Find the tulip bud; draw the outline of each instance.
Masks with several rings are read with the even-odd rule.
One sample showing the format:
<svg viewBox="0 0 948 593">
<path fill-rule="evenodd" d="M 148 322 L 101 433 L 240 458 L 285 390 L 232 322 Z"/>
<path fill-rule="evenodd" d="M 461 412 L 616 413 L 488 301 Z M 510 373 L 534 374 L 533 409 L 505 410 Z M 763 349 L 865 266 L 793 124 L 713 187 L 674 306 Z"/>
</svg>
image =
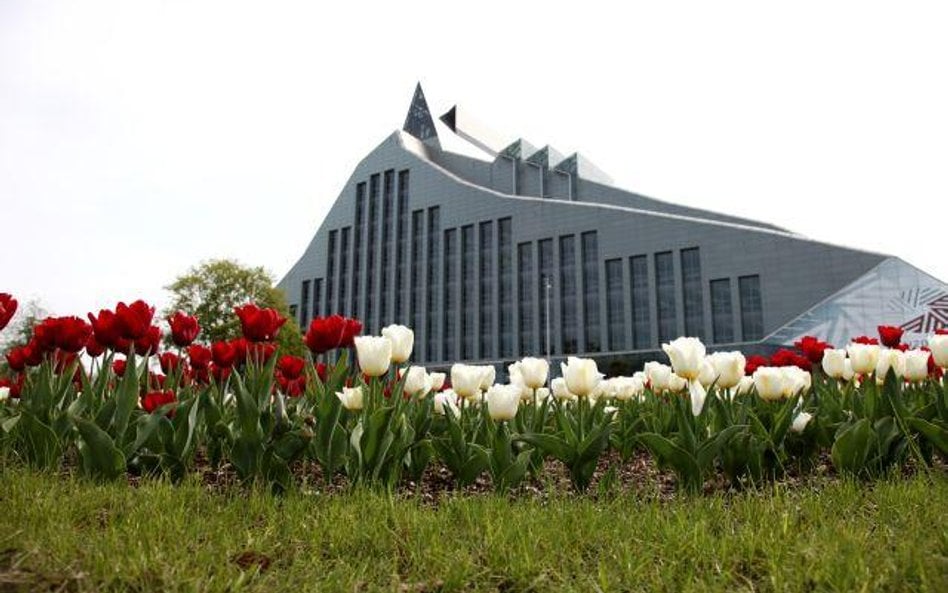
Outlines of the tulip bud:
<svg viewBox="0 0 948 593">
<path fill-rule="evenodd" d="M 457 363 L 452 366 L 451 371 L 451 381 L 454 392 L 459 396 L 466 399 L 470 399 L 474 397 L 479 393 L 481 384 L 482 372 L 479 367 Z"/>
<path fill-rule="evenodd" d="M 753 377 L 747 376 L 743 376 L 740 380 L 738 384 L 732 389 L 732 397 L 735 395 L 745 395 L 751 392 L 755 385 Z"/>
<path fill-rule="evenodd" d="M 362 386 L 352 388 L 346 387 L 345 386 L 341 392 L 336 392 L 337 397 L 339 398 L 344 408 L 351 411 L 358 411 L 363 409 L 363 395 Z"/>
<path fill-rule="evenodd" d="M 851 362 L 853 371 L 858 374 L 865 374 L 872 373 L 876 367 L 880 353 L 880 346 L 873 344 L 850 343 L 847 347 L 847 351 Z"/>
<path fill-rule="evenodd" d="M 354 338 L 359 365 L 363 373 L 370 377 L 380 377 L 388 371 L 392 361 L 392 341 L 386 337 L 364 336 Z"/>
<path fill-rule="evenodd" d="M 455 417 L 459 416 L 460 410 L 458 404 L 458 395 L 452 390 L 449 389 L 444 391 L 436 393 L 434 397 L 434 412 L 441 416 L 445 415 L 446 410 L 450 410 Z"/>
<path fill-rule="evenodd" d="M 918 382 L 925 380 L 928 376 L 928 363 L 931 353 L 927 351 L 915 349 L 917 350 L 910 350 L 904 353 L 904 377 L 907 381 Z"/>
<path fill-rule="evenodd" d="M 412 329 L 402 325 L 390 325 L 382 329 L 381 334 L 390 340 L 392 344 L 391 360 L 396 364 L 401 364 L 409 360 L 413 351 L 414 333 Z"/>
<path fill-rule="evenodd" d="M 647 377 L 653 392 L 660 393 L 669 389 L 669 385 L 670 379 L 673 373 L 671 367 L 655 361 L 651 361 L 644 364 L 644 371 Z"/>
<path fill-rule="evenodd" d="M 802 433 L 812 418 L 813 414 L 806 412 L 799 412 L 794 418 L 790 430 L 795 433 Z"/>
<path fill-rule="evenodd" d="M 785 376 L 781 367 L 759 367 L 754 373 L 753 378 L 755 387 L 759 396 L 763 399 L 769 401 L 774 401 L 784 397 L 784 388 Z"/>
<path fill-rule="evenodd" d="M 405 377 L 404 390 L 406 393 L 420 397 L 424 397 L 431 389 L 431 381 L 424 366 L 411 366 L 408 370 Z"/>
<path fill-rule="evenodd" d="M 492 419 L 496 421 L 505 421 L 513 419 L 516 415 L 520 399 L 521 391 L 521 387 L 514 385 L 495 385 L 488 389 L 485 397 L 489 414 Z"/>
<path fill-rule="evenodd" d="M 598 371 L 596 363 L 593 359 L 586 359 L 575 357 L 569 357 L 566 363 L 561 363 L 561 369 L 569 392 L 581 397 L 587 396 L 592 393 L 603 376 Z"/>
<path fill-rule="evenodd" d="M 531 389 L 536 389 L 545 386 L 549 372 L 549 362 L 545 359 L 540 358 L 526 357 L 520 363 L 520 368 L 524 384 Z"/>
<path fill-rule="evenodd" d="M 937 334 L 929 337 L 929 346 L 936 365 L 943 369 L 948 369 L 948 335 L 942 334 Z"/>
<path fill-rule="evenodd" d="M 11 391 L 9 387 L 3 386 L 5 387 L 0 387 L 0 402 L 3 402 L 9 399 L 10 391 Z"/>
<path fill-rule="evenodd" d="M 843 349 L 824 349 L 821 365 L 827 376 L 834 379 L 843 379 L 845 374 L 845 364 L 847 360 L 847 352 Z"/>
<path fill-rule="evenodd" d="M 707 356 L 714 370 L 716 377 L 716 386 L 720 389 L 730 389 L 738 385 L 741 381 L 745 374 L 746 358 L 741 352 L 733 351 L 735 352 L 717 352 Z"/>
<path fill-rule="evenodd" d="M 705 346 L 698 338 L 688 337 L 680 337 L 670 343 L 661 345 L 664 351 L 668 356 L 672 367 L 677 375 L 687 380 L 698 379 L 706 352 Z"/>
<path fill-rule="evenodd" d="M 445 373 L 433 372 L 428 374 L 428 375 L 431 380 L 431 391 L 439 391 L 443 388 L 446 378 Z"/>
</svg>

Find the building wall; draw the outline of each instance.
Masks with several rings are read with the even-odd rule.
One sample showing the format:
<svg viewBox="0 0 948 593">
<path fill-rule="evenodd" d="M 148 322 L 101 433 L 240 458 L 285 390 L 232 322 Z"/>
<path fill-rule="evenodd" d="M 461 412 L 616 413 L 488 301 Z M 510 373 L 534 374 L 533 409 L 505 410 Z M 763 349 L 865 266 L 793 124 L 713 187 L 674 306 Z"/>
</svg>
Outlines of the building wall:
<svg viewBox="0 0 948 593">
<path fill-rule="evenodd" d="M 758 341 L 881 262 L 882 256 L 818 243 L 784 232 L 666 214 L 634 212 L 608 205 L 539 198 L 539 184 L 518 187 L 519 196 L 506 195 L 474 184 L 429 161 L 410 138 L 396 132 L 365 158 L 357 167 L 304 254 L 280 283 L 299 320 L 335 313 L 360 317 L 371 334 L 390 323 L 410 324 L 416 332 L 416 360 L 430 364 L 460 360 L 512 360 L 522 354 L 543 354 L 545 333 L 541 324 L 543 296 L 539 274 L 540 241 L 551 240 L 553 283 L 550 306 L 552 354 L 588 353 L 595 342 L 603 352 L 609 346 L 606 261 L 620 260 L 624 351 L 659 349 L 659 338 L 656 254 L 670 252 L 673 307 L 676 313 L 671 337 L 684 334 L 686 300 L 699 323 L 688 329 L 713 343 L 711 280 L 729 278 L 734 342 Z M 633 256 L 643 256 L 648 280 L 649 336 L 647 346 L 634 342 L 631 265 Z M 742 334 L 740 277 L 759 277 L 762 309 L 762 330 L 748 341 Z M 533 324 L 529 344 L 520 344 L 519 245 L 532 255 L 531 293 L 523 298 Z M 410 182 L 403 240 L 402 297 L 397 297 L 398 179 L 407 170 Z M 698 299 L 684 295 L 682 251 L 698 248 Z M 385 225 L 383 185 L 387 173 L 394 179 L 388 246 L 382 245 Z M 501 284 L 498 242 L 509 223 L 509 283 Z M 356 194 L 364 183 L 360 259 L 355 263 Z M 317 285 L 323 286 L 319 307 L 303 314 L 302 281 L 308 281 L 311 302 Z M 373 241 L 367 228 L 373 175 L 379 180 Z M 472 273 L 463 274 L 462 259 L 465 233 L 473 237 Z M 504 181 L 492 175 L 491 185 L 510 183 L 510 160 L 501 160 L 483 171 L 508 172 Z M 583 268 L 584 232 L 590 247 L 594 236 L 597 250 L 594 267 Z M 576 345 L 572 349 L 565 331 L 572 325 L 563 314 L 575 309 Z M 335 263 L 331 282 L 328 275 L 330 231 L 335 231 Z M 520 163 L 520 177 L 537 179 L 540 169 Z M 464 303 L 474 304 L 473 324 L 461 317 Z M 568 259 L 571 244 L 575 265 L 565 277 L 560 270 Z M 446 240 L 454 245 L 453 262 L 444 262 Z M 566 303 L 563 288 L 572 282 L 576 295 Z M 384 283 L 380 274 L 387 248 L 389 263 Z M 501 309 L 500 299 L 506 295 L 512 300 L 512 309 Z M 344 233 L 348 235 L 348 254 L 344 259 L 341 248 Z M 445 299 L 451 304 L 451 323 L 446 323 Z M 598 296 L 593 289 L 586 282 L 598 276 Z M 362 274 L 354 284 L 352 273 L 356 265 Z M 465 340 L 474 347 L 470 358 L 465 350 Z M 444 327 L 454 327 L 453 335 L 445 335 Z M 481 239 L 490 237 L 490 244 L 484 249 Z M 368 282 L 370 265 L 376 280 Z M 501 341 L 501 329 L 512 339 Z M 335 294 L 326 295 L 330 283 Z M 453 282 L 446 294 L 445 281 Z"/>
</svg>

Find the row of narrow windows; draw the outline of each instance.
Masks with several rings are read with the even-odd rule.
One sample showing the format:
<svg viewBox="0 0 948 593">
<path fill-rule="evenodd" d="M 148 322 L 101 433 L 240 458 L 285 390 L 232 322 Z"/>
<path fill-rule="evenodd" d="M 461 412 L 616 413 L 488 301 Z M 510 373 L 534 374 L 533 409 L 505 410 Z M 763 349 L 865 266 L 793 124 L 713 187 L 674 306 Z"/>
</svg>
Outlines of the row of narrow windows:
<svg viewBox="0 0 948 593">
<path fill-rule="evenodd" d="M 517 355 L 614 351 L 651 349 L 682 334 L 709 340 L 705 333 L 704 287 L 698 247 L 605 260 L 601 282 L 598 235 L 593 231 L 513 244 L 512 220 L 508 217 L 442 230 L 439 206 L 409 211 L 409 171 L 388 170 L 356 185 L 354 224 L 328 232 L 326 277 L 301 281 L 299 305 L 292 310 L 304 327 L 316 316 L 337 313 L 362 318 L 366 333 L 376 334 L 390 322 L 406 323 L 416 330 L 416 357 L 420 362 L 507 358 Z M 763 339 L 763 316 L 759 275 L 710 280 L 711 342 L 722 344 Z"/>
</svg>

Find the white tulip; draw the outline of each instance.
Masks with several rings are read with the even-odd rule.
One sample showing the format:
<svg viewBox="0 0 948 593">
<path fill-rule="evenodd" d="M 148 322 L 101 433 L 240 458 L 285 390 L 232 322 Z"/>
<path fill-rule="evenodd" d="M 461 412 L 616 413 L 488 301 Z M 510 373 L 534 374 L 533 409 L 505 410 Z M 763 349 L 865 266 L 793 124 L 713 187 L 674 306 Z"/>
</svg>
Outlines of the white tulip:
<svg viewBox="0 0 948 593">
<path fill-rule="evenodd" d="M 943 369 L 948 369 L 948 335 L 942 334 L 931 335 L 929 339 L 929 345 L 936 364 Z"/>
<path fill-rule="evenodd" d="M 745 395 L 751 392 L 755 385 L 753 377 L 749 376 L 743 376 L 735 387 L 731 389 L 731 395 L 732 399 L 736 395 Z"/>
<path fill-rule="evenodd" d="M 508 377 L 510 385 L 517 385 L 520 389 L 521 395 L 521 399 L 525 401 L 533 400 L 533 390 L 525 384 L 522 371 L 522 365 L 519 361 L 508 366 Z"/>
<path fill-rule="evenodd" d="M 428 374 L 431 381 L 431 391 L 439 391 L 443 388 L 446 378 L 445 373 L 437 372 L 433 372 Z"/>
<path fill-rule="evenodd" d="M 685 379 L 673 373 L 668 379 L 667 390 L 673 393 L 678 393 L 684 390 L 688 387 L 689 382 Z"/>
<path fill-rule="evenodd" d="M 344 408 L 351 411 L 358 411 L 363 409 L 363 395 L 362 386 L 351 388 L 345 386 L 341 392 L 336 392 L 336 395 L 340 400 Z"/>
<path fill-rule="evenodd" d="M 901 378 L 904 374 L 905 370 L 905 358 L 902 352 L 897 349 L 881 349 L 875 370 L 875 375 L 878 383 L 883 383 L 890 369 L 894 371 L 897 378 Z"/>
<path fill-rule="evenodd" d="M 698 380 L 705 389 L 709 388 L 715 381 L 717 377 L 717 373 L 715 368 L 709 359 L 710 358 L 706 356 L 701 365 L 701 369 L 699 373 Z"/>
<path fill-rule="evenodd" d="M 421 366 L 411 366 L 408 370 L 405 377 L 404 390 L 408 394 L 417 396 L 421 398 L 425 396 L 432 388 L 432 383 L 430 378 L 426 371 L 425 367 Z"/>
<path fill-rule="evenodd" d="M 401 364 L 409 360 L 412 354 L 414 339 L 414 333 L 412 329 L 402 325 L 390 325 L 382 329 L 381 335 L 389 339 L 392 343 L 392 349 L 391 358 L 393 363 Z"/>
<path fill-rule="evenodd" d="M 907 381 L 916 382 L 922 381 L 928 378 L 928 363 L 931 352 L 916 349 L 910 350 L 904 353 L 904 377 Z"/>
<path fill-rule="evenodd" d="M 542 402 L 551 396 L 551 392 L 549 388 L 542 387 L 535 390 L 535 396 L 538 403 Z"/>
<path fill-rule="evenodd" d="M 699 380 L 695 379 L 688 381 L 689 392 L 692 408 L 692 412 L 695 417 L 699 416 L 704 406 L 706 398 L 706 390 Z"/>
<path fill-rule="evenodd" d="M 799 412 L 794 418 L 790 430 L 795 433 L 802 433 L 812 418 L 813 414 L 806 412 Z"/>
<path fill-rule="evenodd" d="M 557 377 L 551 383 L 552 396 L 559 401 L 571 401 L 577 399 L 577 396 L 569 391 L 565 378 L 561 377 Z"/>
<path fill-rule="evenodd" d="M 639 377 L 618 377 L 612 380 L 616 399 L 623 401 L 628 401 L 634 398 L 639 398 L 643 395 L 645 387 L 643 380 Z"/>
<path fill-rule="evenodd" d="M 9 399 L 10 389 L 9 387 L 0 387 L 0 402 L 3 402 Z"/>
<path fill-rule="evenodd" d="M 489 416 L 496 421 L 507 421 L 513 419 L 516 415 L 521 396 L 521 387 L 516 385 L 494 385 L 486 391 L 485 398 Z"/>
<path fill-rule="evenodd" d="M 706 354 L 706 349 L 704 345 L 698 338 L 690 337 L 682 337 L 662 345 L 664 352 L 668 355 L 672 367 L 677 375 L 688 380 L 697 379 L 701 371 L 701 367 Z"/>
<path fill-rule="evenodd" d="M 784 397 L 789 397 L 801 394 L 809 390 L 812 384 L 811 374 L 795 366 L 781 367 L 783 375 L 783 393 Z"/>
<path fill-rule="evenodd" d="M 651 388 L 654 393 L 659 393 L 669 389 L 669 383 L 673 372 L 671 367 L 658 362 L 647 362 L 644 366 L 644 370 Z"/>
<path fill-rule="evenodd" d="M 610 416 L 615 414 L 620 410 L 616 407 L 614 406 L 604 406 L 603 411 L 603 412 L 606 416 Z"/>
<path fill-rule="evenodd" d="M 781 367 L 766 367 L 762 366 L 757 369 L 753 375 L 754 385 L 759 396 L 763 399 L 769 401 L 777 400 L 784 396 L 784 391 L 785 375 Z"/>
<path fill-rule="evenodd" d="M 846 382 L 852 381 L 855 376 L 852 366 L 851 361 L 847 358 L 844 362 L 844 366 L 843 371 L 842 380 Z"/>
<path fill-rule="evenodd" d="M 822 366 L 823 370 L 829 378 L 838 379 L 844 379 L 845 373 L 845 365 L 847 361 L 847 351 L 844 349 L 827 349 L 823 351 Z"/>
<path fill-rule="evenodd" d="M 862 375 L 871 373 L 875 370 L 881 350 L 880 346 L 868 344 L 850 343 L 847 347 L 847 352 L 851 361 L 853 371 L 858 374 Z"/>
<path fill-rule="evenodd" d="M 459 416 L 460 411 L 457 394 L 452 389 L 447 389 L 447 390 L 436 393 L 434 397 L 434 412 L 439 415 L 445 415 L 446 410 L 450 410 L 455 417 Z"/>
<path fill-rule="evenodd" d="M 485 391 L 493 385 L 496 377 L 496 368 L 492 365 L 483 365 L 476 368 L 480 369 L 481 379 L 479 387 L 481 391 Z"/>
<path fill-rule="evenodd" d="M 741 352 L 734 351 L 732 352 L 717 352 L 709 355 L 708 359 L 713 367 L 716 375 L 716 387 L 723 390 L 730 389 L 739 385 L 745 374 L 746 358 Z"/>
<path fill-rule="evenodd" d="M 593 392 L 596 387 L 603 376 L 598 370 L 596 363 L 593 359 L 586 359 L 575 357 L 569 357 L 566 363 L 561 363 L 561 369 L 569 392 L 581 397 L 586 396 Z"/>
<path fill-rule="evenodd" d="M 520 361 L 520 368 L 522 375 L 524 384 L 531 389 L 536 389 L 545 386 L 549 372 L 549 362 L 545 359 L 539 358 L 527 357 Z"/>
<path fill-rule="evenodd" d="M 480 367 L 458 363 L 452 366 L 451 371 L 451 382 L 453 390 L 459 396 L 463 398 L 468 399 L 475 397 L 480 390 L 481 378 L 483 373 Z"/>
<path fill-rule="evenodd" d="M 608 400 L 616 398 L 617 386 L 614 378 L 601 380 L 590 396 L 592 399 L 604 398 Z"/>
<path fill-rule="evenodd" d="M 366 336 L 359 336 L 354 339 L 359 366 L 364 374 L 370 377 L 380 377 L 388 371 L 392 361 L 392 342 L 388 337 Z"/>
</svg>

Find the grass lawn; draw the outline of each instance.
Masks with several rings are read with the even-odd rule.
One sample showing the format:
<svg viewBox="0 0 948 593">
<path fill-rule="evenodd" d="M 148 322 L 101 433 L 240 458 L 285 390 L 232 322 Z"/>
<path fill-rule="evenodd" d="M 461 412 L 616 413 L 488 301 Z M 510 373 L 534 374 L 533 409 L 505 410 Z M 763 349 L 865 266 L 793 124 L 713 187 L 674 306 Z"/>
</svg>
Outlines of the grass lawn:
<svg viewBox="0 0 948 593">
<path fill-rule="evenodd" d="M 792 489 L 779 487 L 736 495 L 680 496 L 671 501 L 626 494 L 607 499 L 564 494 L 543 500 L 530 497 L 514 500 L 487 495 L 448 496 L 436 506 L 367 492 L 332 496 L 295 494 L 280 498 L 230 487 L 224 494 L 209 492 L 197 482 L 176 486 L 149 480 L 136 488 L 123 483 L 105 485 L 0 467 L 0 591 L 399 591 L 736 591 L 948 591 L 948 477 L 940 473 L 932 478 L 900 478 L 869 484 L 842 482 Z"/>
</svg>

